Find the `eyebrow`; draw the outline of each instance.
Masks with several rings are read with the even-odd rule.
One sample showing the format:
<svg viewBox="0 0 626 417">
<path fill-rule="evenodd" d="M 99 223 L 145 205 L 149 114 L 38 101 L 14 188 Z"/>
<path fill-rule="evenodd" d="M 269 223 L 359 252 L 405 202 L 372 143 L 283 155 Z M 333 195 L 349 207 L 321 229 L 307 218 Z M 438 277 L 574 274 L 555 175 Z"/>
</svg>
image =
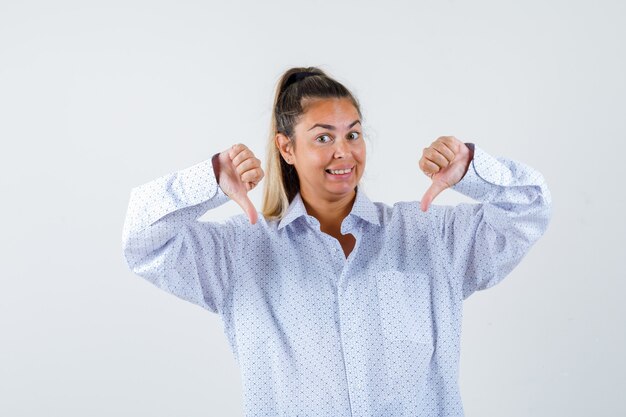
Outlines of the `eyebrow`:
<svg viewBox="0 0 626 417">
<path fill-rule="evenodd" d="M 309 129 L 307 130 L 311 130 L 317 127 L 320 127 L 331 130 L 335 130 L 335 127 L 331 125 L 325 124 L 315 124 Z M 348 128 L 351 128 L 358 123 L 360 124 L 360 120 L 357 119 L 348 126 Z"/>
</svg>

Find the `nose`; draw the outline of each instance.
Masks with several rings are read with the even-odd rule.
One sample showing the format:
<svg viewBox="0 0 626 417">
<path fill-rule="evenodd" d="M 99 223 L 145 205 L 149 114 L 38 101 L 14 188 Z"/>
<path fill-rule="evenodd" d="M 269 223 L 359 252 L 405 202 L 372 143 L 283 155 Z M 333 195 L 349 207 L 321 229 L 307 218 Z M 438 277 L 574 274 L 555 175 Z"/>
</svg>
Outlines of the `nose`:
<svg viewBox="0 0 626 417">
<path fill-rule="evenodd" d="M 349 145 L 346 139 L 335 140 L 335 148 L 334 157 L 337 158 L 345 158 L 349 153 L 350 152 Z"/>
</svg>

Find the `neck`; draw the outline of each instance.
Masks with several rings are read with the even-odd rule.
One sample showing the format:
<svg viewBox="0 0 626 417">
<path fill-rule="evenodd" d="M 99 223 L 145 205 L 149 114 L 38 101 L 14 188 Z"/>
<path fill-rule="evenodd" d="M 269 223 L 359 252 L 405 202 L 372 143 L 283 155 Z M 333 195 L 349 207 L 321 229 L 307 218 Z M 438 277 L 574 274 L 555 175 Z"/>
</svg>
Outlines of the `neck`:
<svg viewBox="0 0 626 417">
<path fill-rule="evenodd" d="M 324 232 L 333 235 L 340 235 L 341 225 L 342 221 L 347 217 L 351 210 L 356 197 L 355 191 L 336 200 L 332 200 L 314 199 L 308 198 L 306 194 L 303 194 L 301 189 L 301 196 L 308 214 L 316 218 L 320 223 L 320 229 Z"/>
</svg>

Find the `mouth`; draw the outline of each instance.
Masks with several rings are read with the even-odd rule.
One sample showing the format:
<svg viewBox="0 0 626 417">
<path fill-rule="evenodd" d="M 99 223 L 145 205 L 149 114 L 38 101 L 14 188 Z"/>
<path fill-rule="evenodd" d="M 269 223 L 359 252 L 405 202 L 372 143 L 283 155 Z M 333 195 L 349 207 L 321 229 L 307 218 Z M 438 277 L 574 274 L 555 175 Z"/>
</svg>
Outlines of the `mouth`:
<svg viewBox="0 0 626 417">
<path fill-rule="evenodd" d="M 354 171 L 354 166 L 349 168 L 343 169 L 332 170 L 330 169 L 326 169 L 325 172 L 333 177 L 338 178 L 346 178 L 350 176 Z"/>
</svg>

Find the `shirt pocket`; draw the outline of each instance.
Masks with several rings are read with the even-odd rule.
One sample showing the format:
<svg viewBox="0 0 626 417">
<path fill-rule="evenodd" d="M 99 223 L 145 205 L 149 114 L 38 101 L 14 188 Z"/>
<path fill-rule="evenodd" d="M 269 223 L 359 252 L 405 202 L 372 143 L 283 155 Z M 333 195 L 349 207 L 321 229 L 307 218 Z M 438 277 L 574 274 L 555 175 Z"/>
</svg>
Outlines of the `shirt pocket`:
<svg viewBox="0 0 626 417">
<path fill-rule="evenodd" d="M 433 309 L 430 280 L 428 275 L 421 273 L 407 273 L 402 271 L 392 269 L 380 271 L 377 275 L 376 280 L 379 308 L 379 316 L 382 336 L 387 341 L 413 343 L 432 346 L 434 337 Z"/>
<path fill-rule="evenodd" d="M 382 355 L 381 359 L 384 372 L 385 388 L 378 399 L 378 404 L 384 404 L 385 399 L 399 400 L 419 396 L 429 374 L 434 355 L 434 327 L 429 275 L 419 273 L 407 273 L 396 270 L 384 270 L 377 275 L 377 284 Z"/>
</svg>

